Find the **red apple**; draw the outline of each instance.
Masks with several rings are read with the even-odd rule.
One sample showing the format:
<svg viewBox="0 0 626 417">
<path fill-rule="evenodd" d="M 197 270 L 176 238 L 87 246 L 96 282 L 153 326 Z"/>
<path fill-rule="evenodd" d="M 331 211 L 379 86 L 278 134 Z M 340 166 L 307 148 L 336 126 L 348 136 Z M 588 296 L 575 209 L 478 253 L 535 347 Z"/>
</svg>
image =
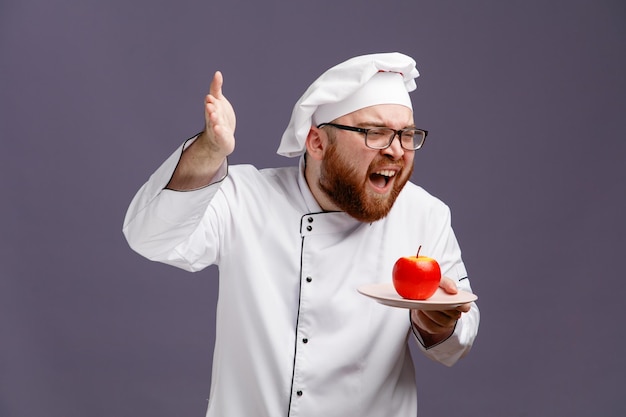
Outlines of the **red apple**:
<svg viewBox="0 0 626 417">
<path fill-rule="evenodd" d="M 440 267 L 438 263 L 435 259 L 425 256 L 420 256 L 421 245 L 416 256 L 403 257 L 398 259 L 395 264 L 392 272 L 393 284 L 399 295 L 406 299 L 421 300 L 427 299 L 433 295 L 439 286 L 441 275 Z"/>
</svg>

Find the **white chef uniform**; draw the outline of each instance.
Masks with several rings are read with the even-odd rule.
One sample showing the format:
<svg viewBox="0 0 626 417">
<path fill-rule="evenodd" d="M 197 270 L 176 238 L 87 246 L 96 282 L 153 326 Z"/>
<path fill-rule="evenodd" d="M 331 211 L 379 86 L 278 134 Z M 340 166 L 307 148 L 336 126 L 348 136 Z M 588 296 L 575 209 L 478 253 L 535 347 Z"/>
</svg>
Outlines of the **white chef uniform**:
<svg viewBox="0 0 626 417">
<path fill-rule="evenodd" d="M 414 369 L 407 344 L 411 328 L 408 310 L 384 306 L 356 292 L 360 285 L 377 282 L 390 282 L 393 264 L 398 257 L 414 254 L 422 246 L 421 252 L 438 260 L 443 274 L 453 279 L 461 290 L 471 291 L 458 244 L 451 227 L 448 207 L 416 185 L 407 183 L 388 216 L 373 223 L 361 223 L 342 212 L 323 212 L 310 192 L 303 175 L 303 158 L 299 167 L 258 170 L 251 166 L 224 166 L 213 184 L 200 190 L 181 192 L 164 190 L 179 160 L 181 147 L 158 169 L 136 195 L 127 212 L 123 229 L 130 246 L 145 257 L 192 271 L 198 271 L 213 263 L 219 266 L 220 281 L 212 380 L 207 417 L 291 416 L 358 417 L 414 417 L 417 404 Z M 450 366 L 469 351 L 477 332 L 480 315 L 475 304 L 470 312 L 463 314 L 449 340 L 422 351 L 435 360 Z"/>
</svg>

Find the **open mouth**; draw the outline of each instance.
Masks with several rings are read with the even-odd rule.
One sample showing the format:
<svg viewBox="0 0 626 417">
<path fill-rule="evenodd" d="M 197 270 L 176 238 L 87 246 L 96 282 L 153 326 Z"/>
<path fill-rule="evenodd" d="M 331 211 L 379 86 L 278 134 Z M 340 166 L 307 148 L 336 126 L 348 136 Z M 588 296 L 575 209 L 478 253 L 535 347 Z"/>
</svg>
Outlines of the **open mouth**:
<svg viewBox="0 0 626 417">
<path fill-rule="evenodd" d="M 369 179 L 371 183 L 375 188 L 380 189 L 385 189 L 397 172 L 393 170 L 381 170 L 370 174 Z"/>
</svg>

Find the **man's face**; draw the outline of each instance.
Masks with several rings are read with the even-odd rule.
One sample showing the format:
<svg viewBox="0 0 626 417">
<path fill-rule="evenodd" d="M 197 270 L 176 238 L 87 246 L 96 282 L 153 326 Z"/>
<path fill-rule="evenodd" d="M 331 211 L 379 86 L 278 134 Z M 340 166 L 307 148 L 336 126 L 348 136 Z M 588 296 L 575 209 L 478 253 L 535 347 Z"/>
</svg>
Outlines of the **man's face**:
<svg viewBox="0 0 626 417">
<path fill-rule="evenodd" d="M 363 133 L 340 130 L 332 127 L 322 128 L 328 136 L 328 146 L 320 167 L 319 187 L 339 208 L 358 220 L 365 222 L 372 222 L 387 216 L 399 193 L 409 179 L 413 169 L 414 151 L 402 149 L 396 137 L 389 149 L 377 150 L 366 147 Z M 394 129 L 413 127 L 412 111 L 408 108 L 400 105 L 378 105 L 365 108 L 343 116 L 333 122 L 340 124 L 365 128 L 389 126 Z"/>
</svg>

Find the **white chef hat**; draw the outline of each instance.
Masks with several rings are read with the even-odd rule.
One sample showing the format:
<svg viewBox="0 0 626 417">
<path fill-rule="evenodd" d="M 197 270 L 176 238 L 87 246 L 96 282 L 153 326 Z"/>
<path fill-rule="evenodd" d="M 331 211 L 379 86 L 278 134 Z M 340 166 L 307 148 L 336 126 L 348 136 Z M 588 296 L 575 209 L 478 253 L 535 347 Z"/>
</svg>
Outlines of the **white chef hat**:
<svg viewBox="0 0 626 417">
<path fill-rule="evenodd" d="M 410 97 L 408 93 L 416 89 L 415 78 L 420 76 L 411 57 L 395 52 L 359 56 L 348 60 L 331 68 L 321 75 L 305 92 L 294 107 L 289 124 L 283 135 L 277 153 L 284 156 L 293 157 L 303 154 L 305 150 L 305 140 L 312 125 L 329 122 L 341 116 L 366 107 L 381 104 L 400 104 L 412 109 Z"/>
</svg>

